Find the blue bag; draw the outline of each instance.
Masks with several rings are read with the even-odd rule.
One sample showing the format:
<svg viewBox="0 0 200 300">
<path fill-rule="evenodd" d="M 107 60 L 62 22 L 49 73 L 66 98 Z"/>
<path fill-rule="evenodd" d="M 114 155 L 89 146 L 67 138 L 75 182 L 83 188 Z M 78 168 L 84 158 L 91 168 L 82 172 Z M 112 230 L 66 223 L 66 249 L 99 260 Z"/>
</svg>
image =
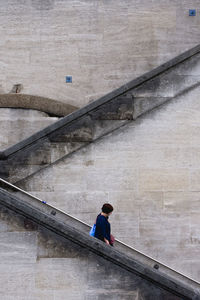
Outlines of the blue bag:
<svg viewBox="0 0 200 300">
<path fill-rule="evenodd" d="M 92 235 L 94 238 L 96 229 L 96 224 L 94 224 L 91 229 L 89 233 L 91 237 Z"/>
</svg>

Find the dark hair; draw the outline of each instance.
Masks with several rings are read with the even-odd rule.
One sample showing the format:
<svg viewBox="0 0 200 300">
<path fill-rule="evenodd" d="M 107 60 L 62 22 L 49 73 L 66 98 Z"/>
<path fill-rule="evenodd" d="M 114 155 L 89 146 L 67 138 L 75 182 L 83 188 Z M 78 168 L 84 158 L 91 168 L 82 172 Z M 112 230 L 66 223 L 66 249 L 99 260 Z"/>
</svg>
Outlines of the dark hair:
<svg viewBox="0 0 200 300">
<path fill-rule="evenodd" d="M 107 203 L 105 203 L 102 207 L 102 212 L 108 214 L 112 212 L 113 210 L 113 206 L 111 204 Z"/>
</svg>

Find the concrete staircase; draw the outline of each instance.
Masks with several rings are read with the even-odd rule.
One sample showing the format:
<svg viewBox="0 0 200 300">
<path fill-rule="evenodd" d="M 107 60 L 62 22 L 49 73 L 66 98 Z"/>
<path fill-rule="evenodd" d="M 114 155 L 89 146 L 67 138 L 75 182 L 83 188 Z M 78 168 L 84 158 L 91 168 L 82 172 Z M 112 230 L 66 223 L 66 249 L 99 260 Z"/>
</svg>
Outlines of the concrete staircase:
<svg viewBox="0 0 200 300">
<path fill-rule="evenodd" d="M 88 225 L 73 217 L 61 211 L 26 192 L 9 183 L 4 180 L 0 179 L 0 205 L 26 218 L 26 223 L 35 223 L 53 232 L 74 244 L 79 245 L 79 251 L 86 251 L 94 253 L 95 256 L 102 257 L 105 262 L 108 261 L 120 268 L 121 272 L 128 271 L 134 283 L 134 288 L 137 292 L 145 290 L 146 296 L 143 298 L 133 298 L 136 299 L 188 299 L 194 300 L 200 299 L 200 283 L 193 280 L 175 271 L 130 247 L 116 240 L 116 247 L 109 247 L 97 239 L 90 237 L 88 233 L 90 228 Z"/>
<path fill-rule="evenodd" d="M 133 121 L 142 115 L 146 113 L 168 101 L 188 92 L 199 85 L 200 81 L 200 44 L 157 68 L 132 81 L 107 95 L 78 110 L 22 141 L 0 153 L 0 176 L 5 179 L 9 179 L 9 181 L 16 184 L 29 176 L 50 165 L 58 161 L 62 158 L 70 154 L 128 123 Z"/>
</svg>

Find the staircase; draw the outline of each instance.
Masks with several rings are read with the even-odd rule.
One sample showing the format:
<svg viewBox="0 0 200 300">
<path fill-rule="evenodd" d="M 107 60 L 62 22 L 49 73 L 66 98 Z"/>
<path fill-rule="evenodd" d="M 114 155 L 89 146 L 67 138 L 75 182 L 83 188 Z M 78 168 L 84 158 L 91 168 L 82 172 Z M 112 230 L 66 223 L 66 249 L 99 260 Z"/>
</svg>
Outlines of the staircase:
<svg viewBox="0 0 200 300">
<path fill-rule="evenodd" d="M 155 69 L 141 76 L 118 89 L 91 103 L 38 132 L 26 139 L 0 153 L 0 176 L 16 184 L 29 176 L 50 165 L 70 154 L 128 123 L 135 120 L 142 115 L 170 100 L 174 99 L 183 94 L 198 86 L 200 82 L 200 76 L 198 72 L 200 53 L 200 44 Z"/>
<path fill-rule="evenodd" d="M 135 277 L 142 278 L 142 281 L 147 282 L 151 290 L 153 285 L 154 299 L 200 299 L 200 283 L 193 280 L 143 254 L 119 241 L 116 241 L 116 245 L 114 248 L 106 246 L 105 244 L 98 240 L 89 236 L 88 232 L 90 228 L 88 225 L 73 217 L 61 211 L 28 193 L 9 183 L 2 179 L 0 179 L 0 204 L 9 209 L 24 217 L 31 222 L 32 221 L 66 239 L 80 246 L 80 249 L 86 249 L 98 256 L 99 256 L 124 270 L 128 271 L 131 275 L 134 282 Z M 144 289 L 144 284 L 141 285 L 141 281 L 136 281 L 135 288 L 137 290 Z M 168 294 L 161 297 L 160 290 L 161 290 Z M 156 296 L 157 290 L 160 296 Z M 147 294 L 150 296 L 150 290 Z M 172 298 L 176 296 L 179 298 Z M 146 299 L 151 299 L 147 297 Z"/>
<path fill-rule="evenodd" d="M 87 250 L 121 268 L 151 284 L 157 289 L 161 289 L 179 297 L 178 299 L 199 299 L 199 283 L 171 269 L 165 265 L 143 254 L 121 242 L 117 240 L 115 249 L 107 248 L 101 242 L 88 237 L 89 226 L 83 222 L 47 204 L 4 180 L 6 179 L 13 183 L 18 184 L 26 178 L 51 165 L 81 148 L 86 146 L 130 122 L 134 122 L 139 117 L 165 103 L 189 92 L 199 86 L 200 78 L 199 71 L 200 46 L 199 45 L 163 65 L 123 86 L 119 89 L 78 110 L 11 147 L 0 153 L 0 176 L 4 179 L 0 179 L 0 203 L 4 206 L 57 234 Z M 168 296 L 154 299 L 176 299 Z"/>
</svg>

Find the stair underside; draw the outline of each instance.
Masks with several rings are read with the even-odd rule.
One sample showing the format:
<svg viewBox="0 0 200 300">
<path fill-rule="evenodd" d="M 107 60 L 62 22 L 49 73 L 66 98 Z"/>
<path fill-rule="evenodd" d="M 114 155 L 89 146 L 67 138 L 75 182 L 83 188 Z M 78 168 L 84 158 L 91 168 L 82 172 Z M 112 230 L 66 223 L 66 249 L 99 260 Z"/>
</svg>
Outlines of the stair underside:
<svg viewBox="0 0 200 300">
<path fill-rule="evenodd" d="M 168 101 L 180 96 L 199 86 L 200 82 L 200 74 L 199 69 L 200 59 L 200 45 L 180 55 L 167 63 L 123 86 L 119 89 L 103 97 L 80 109 L 38 132 L 30 137 L 0 153 L 0 177 L 7 179 L 11 182 L 16 183 L 22 180 L 68 155 L 104 136 L 129 122 L 133 122 L 135 119 Z"/>
</svg>

